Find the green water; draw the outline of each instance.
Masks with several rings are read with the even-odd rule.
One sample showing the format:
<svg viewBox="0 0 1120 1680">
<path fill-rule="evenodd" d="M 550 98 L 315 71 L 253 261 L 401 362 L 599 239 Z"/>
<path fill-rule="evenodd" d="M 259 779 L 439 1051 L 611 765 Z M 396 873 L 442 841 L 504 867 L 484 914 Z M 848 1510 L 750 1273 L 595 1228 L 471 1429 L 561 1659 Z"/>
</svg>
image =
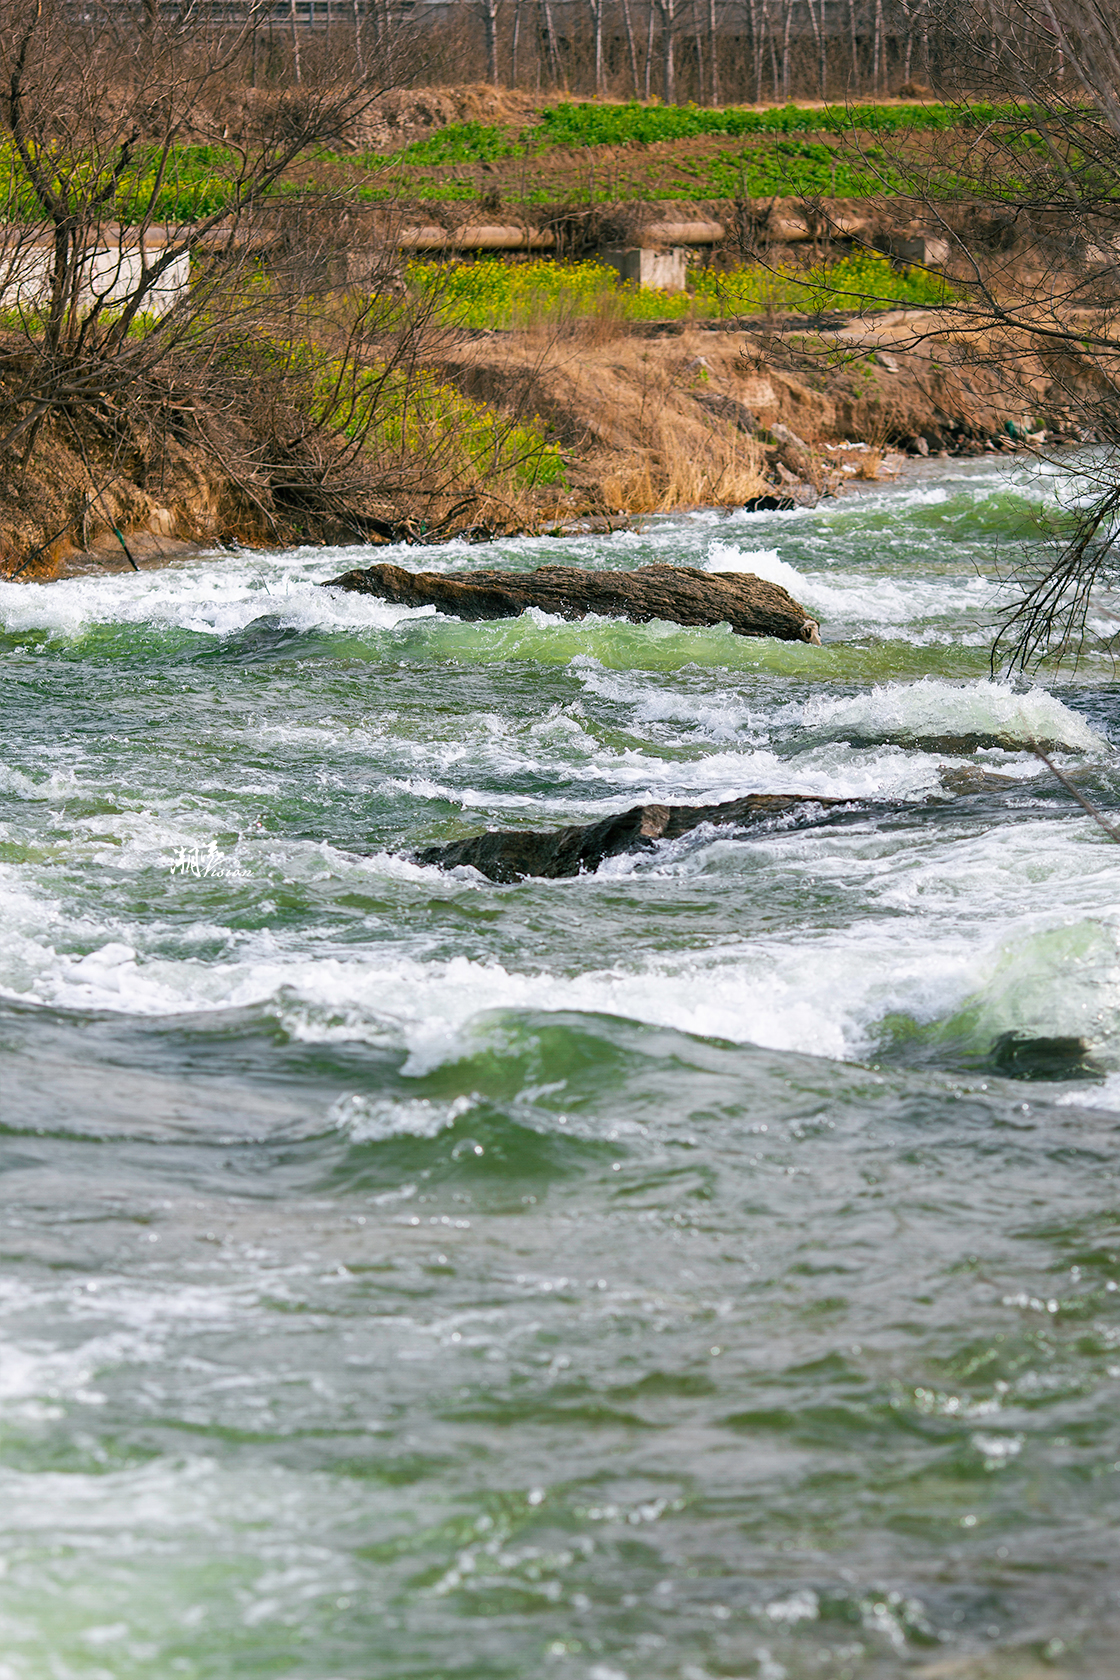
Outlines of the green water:
<svg viewBox="0 0 1120 1680">
<path fill-rule="evenodd" d="M 487 564 L 684 562 L 772 575 L 823 617 L 823 648 L 740 639 L 725 631 L 544 618 L 471 625 L 316 589 L 357 551 L 207 557 L 167 571 L 0 589 L 0 1078 L 4 1261 L 0 1271 L 0 1680 L 529 1680 L 869 1680 L 904 1674 L 1115 1676 L 1120 1616 L 1120 1215 L 1115 1166 L 1120 1105 L 1120 872 L 1112 845 L 1025 747 L 1038 737 L 1101 806 L 1120 800 L 1113 748 L 1120 696 L 1103 651 L 1072 676 L 1018 688 L 988 681 L 986 650 L 1001 566 L 1026 543 L 1052 475 L 952 464 L 812 513 L 664 520 L 637 537 L 508 543 Z M 646 798 L 695 802 L 790 789 L 885 802 L 858 822 L 737 837 L 706 830 L 583 879 L 505 887 L 415 866 L 406 849 L 486 827 L 588 821 Z M 1093 1065 L 1050 1083 L 1002 1076 L 989 1053 L 1007 1031 L 1087 1038 Z M 479 551 L 449 547 L 435 563 L 463 570 Z"/>
</svg>

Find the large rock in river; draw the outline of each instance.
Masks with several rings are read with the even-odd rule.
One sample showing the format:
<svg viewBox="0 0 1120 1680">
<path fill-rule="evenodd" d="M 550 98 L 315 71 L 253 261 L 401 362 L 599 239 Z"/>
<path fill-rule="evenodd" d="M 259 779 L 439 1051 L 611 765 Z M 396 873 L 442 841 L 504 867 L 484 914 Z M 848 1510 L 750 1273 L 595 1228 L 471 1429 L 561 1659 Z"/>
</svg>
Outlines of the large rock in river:
<svg viewBox="0 0 1120 1680">
<path fill-rule="evenodd" d="M 858 811 L 850 800 L 800 795 L 755 794 L 717 805 L 691 806 L 640 805 L 588 825 L 541 832 L 524 830 L 492 831 L 416 853 L 418 861 L 447 868 L 468 864 L 498 883 L 507 883 L 530 877 L 561 878 L 594 871 L 605 858 L 652 849 L 658 841 L 677 838 L 704 823 L 740 829 L 779 819 L 811 821 L 838 807 Z"/>
<path fill-rule="evenodd" d="M 516 616 L 531 606 L 571 620 L 594 614 L 643 622 L 660 619 L 691 627 L 728 623 L 736 634 L 820 643 L 818 624 L 803 607 L 779 586 L 746 572 L 708 573 L 697 568 L 659 564 L 628 571 L 550 565 L 525 573 L 489 569 L 453 575 L 410 571 L 385 562 L 341 574 L 323 586 L 374 594 L 388 601 L 409 606 L 434 605 L 441 611 L 471 621 Z"/>
</svg>

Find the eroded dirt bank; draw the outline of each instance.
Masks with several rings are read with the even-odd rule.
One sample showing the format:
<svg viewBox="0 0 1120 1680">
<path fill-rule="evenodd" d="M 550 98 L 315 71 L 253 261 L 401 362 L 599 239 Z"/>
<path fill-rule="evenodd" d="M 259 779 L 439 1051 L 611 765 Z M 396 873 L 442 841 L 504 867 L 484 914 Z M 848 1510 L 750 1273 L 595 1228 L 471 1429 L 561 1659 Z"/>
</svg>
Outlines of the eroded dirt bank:
<svg viewBox="0 0 1120 1680">
<path fill-rule="evenodd" d="M 689 504 L 744 505 L 759 497 L 801 503 L 842 491 L 845 484 L 900 470 L 903 455 L 1011 450 L 1043 437 L 1076 441 L 1062 414 L 1076 371 L 1028 356 L 987 361 L 974 345 L 950 342 L 933 316 L 900 310 L 853 321 L 745 323 L 740 325 L 584 323 L 567 330 L 467 334 L 442 359 L 437 372 L 465 394 L 511 416 L 538 416 L 565 455 L 565 481 L 494 499 L 478 483 L 428 495 L 423 486 L 393 503 L 350 489 L 327 497 L 291 497 L 283 474 L 228 469 L 222 444 L 144 431 L 125 450 L 61 425 L 43 428 L 30 459 L 0 481 L 0 563 L 7 577 L 48 578 L 89 570 L 165 563 L 194 545 L 329 543 L 429 541 L 464 532 L 479 541 L 520 528 L 558 531 L 591 519 L 617 520 Z"/>
</svg>

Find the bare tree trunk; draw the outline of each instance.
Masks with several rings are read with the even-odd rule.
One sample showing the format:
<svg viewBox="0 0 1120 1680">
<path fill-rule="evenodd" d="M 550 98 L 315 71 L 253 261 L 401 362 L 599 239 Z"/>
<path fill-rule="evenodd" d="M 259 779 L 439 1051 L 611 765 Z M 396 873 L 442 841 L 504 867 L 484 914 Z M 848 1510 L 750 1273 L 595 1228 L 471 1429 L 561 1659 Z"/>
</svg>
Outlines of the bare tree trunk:
<svg viewBox="0 0 1120 1680">
<path fill-rule="evenodd" d="M 762 48 L 758 20 L 757 0 L 749 0 L 749 15 L 751 48 L 755 78 L 755 86 L 754 103 L 761 103 L 762 95 Z"/>
<path fill-rule="evenodd" d="M 774 33 L 773 24 L 769 11 L 769 0 L 762 0 L 764 27 L 769 41 L 771 66 L 772 96 L 776 101 L 780 96 L 779 67 L 776 40 Z"/>
<path fill-rule="evenodd" d="M 784 99 L 788 101 L 790 97 L 790 43 L 794 0 L 785 0 L 785 14 L 783 32 L 782 59 L 782 94 Z"/>
<path fill-rule="evenodd" d="M 716 0 L 708 0 L 708 34 L 710 61 L 710 85 L 712 106 L 718 107 L 721 101 L 721 89 L 719 67 L 719 43 L 717 25 Z"/>
<path fill-rule="evenodd" d="M 352 0 L 354 19 L 355 41 L 355 49 L 356 59 L 359 76 L 364 79 L 365 73 L 362 33 L 362 17 L 360 7 L 360 0 Z"/>
<path fill-rule="evenodd" d="M 293 65 L 295 82 L 299 84 L 302 80 L 300 55 L 299 34 L 296 6 L 296 0 L 289 0 L 289 6 L 293 48 Z"/>
<path fill-rule="evenodd" d="M 498 51 L 498 0 L 478 0 L 484 26 L 487 63 L 487 77 L 491 85 L 497 86 L 499 82 Z"/>
<path fill-rule="evenodd" d="M 705 98 L 704 89 L 705 80 L 704 73 L 704 59 L 702 39 L 702 24 L 699 0 L 693 0 L 692 13 L 692 30 L 696 58 L 697 80 L 697 97 L 699 103 L 703 103 Z"/>
<path fill-rule="evenodd" d="M 675 20 L 676 0 L 657 0 L 662 23 L 663 97 L 666 104 L 674 104 L 676 96 L 675 67 L 674 55 L 675 49 Z"/>
<path fill-rule="evenodd" d="M 518 50 L 521 15 L 521 0 L 515 0 L 514 19 L 511 46 L 511 63 L 510 78 L 511 86 L 517 87 L 518 56 Z"/>
<path fill-rule="evenodd" d="M 605 0 L 588 0 L 593 29 L 594 81 L 596 95 L 601 95 L 604 89 L 603 30 L 603 17 Z"/>
<path fill-rule="evenodd" d="M 819 18 L 814 8 L 813 0 L 807 0 L 810 21 L 817 41 L 820 72 L 820 96 L 823 101 L 826 97 L 826 78 L 827 72 L 826 43 L 823 29 L 825 0 L 819 0 L 820 12 Z"/>
<path fill-rule="evenodd" d="M 903 83 L 910 81 L 914 19 L 908 0 L 898 0 L 906 22 L 906 30 L 903 60 Z"/>
<path fill-rule="evenodd" d="M 554 87 L 559 88 L 561 81 L 560 66 L 550 0 L 541 0 L 541 14 Z"/>
<path fill-rule="evenodd" d="M 648 101 L 651 97 L 651 81 L 655 16 L 654 0 L 648 0 L 646 54 L 644 76 L 644 98 Z"/>
<path fill-rule="evenodd" d="M 873 65 L 872 82 L 873 90 L 877 95 L 882 96 L 882 76 L 884 55 L 883 0 L 875 0 L 873 52 Z"/>
<path fill-rule="evenodd" d="M 851 56 L 851 68 L 849 84 L 850 91 L 859 92 L 860 84 L 859 48 L 856 17 L 856 0 L 848 0 L 848 12 Z"/>
<path fill-rule="evenodd" d="M 622 6 L 631 72 L 633 96 L 636 100 L 639 96 L 639 81 L 636 44 L 630 7 L 630 0 L 622 0 Z"/>
</svg>

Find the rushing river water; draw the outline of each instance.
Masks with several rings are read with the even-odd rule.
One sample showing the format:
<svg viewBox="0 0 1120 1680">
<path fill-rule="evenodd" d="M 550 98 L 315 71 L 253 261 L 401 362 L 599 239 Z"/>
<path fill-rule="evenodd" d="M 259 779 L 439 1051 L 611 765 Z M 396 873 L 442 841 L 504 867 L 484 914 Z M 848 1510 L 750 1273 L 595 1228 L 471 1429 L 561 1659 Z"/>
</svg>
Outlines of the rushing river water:
<svg viewBox="0 0 1120 1680">
<path fill-rule="evenodd" d="M 1120 692 L 1102 655 L 1047 686 L 992 684 L 986 655 L 1000 563 L 1016 554 L 1054 480 L 1030 467 L 950 466 L 807 513 L 683 517 L 609 539 L 510 542 L 482 558 L 517 569 L 559 557 L 601 567 L 665 560 L 763 572 L 822 617 L 822 649 L 668 626 L 544 618 L 473 625 L 314 588 L 358 551 L 205 557 L 169 570 L 1 588 L 3 760 L 0 770 L 0 1027 L 4 1217 L 0 1304 L 1 1680 L 531 1680 L 685 1680 L 917 1674 L 1115 1674 L 1120 1631 L 1120 1218 L 1115 1167 L 1120 1109 L 1120 854 L 1029 751 L 1038 738 L 1101 806 L 1120 800 L 1113 748 Z M 697 803 L 787 789 L 905 803 L 885 816 L 742 836 L 706 831 L 576 880 L 505 886 L 413 865 L 400 852 L 485 827 L 588 821 L 646 798 Z M 1085 1036 L 1097 1064 L 1042 1083 L 999 1072 L 991 1045 L 1009 1032 Z M 464 570 L 480 552 L 452 545 L 434 563 Z M 996 1667 L 938 1666 L 995 1650 Z"/>
</svg>

